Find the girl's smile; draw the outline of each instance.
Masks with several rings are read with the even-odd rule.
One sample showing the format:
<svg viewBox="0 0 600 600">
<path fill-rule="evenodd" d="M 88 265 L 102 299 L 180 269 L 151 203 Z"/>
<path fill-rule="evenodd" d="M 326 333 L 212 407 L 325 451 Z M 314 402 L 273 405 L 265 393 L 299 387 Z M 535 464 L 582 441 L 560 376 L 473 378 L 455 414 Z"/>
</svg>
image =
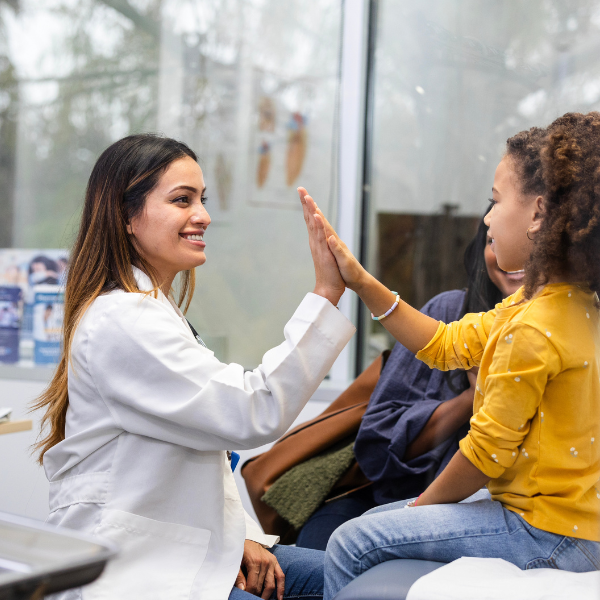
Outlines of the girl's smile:
<svg viewBox="0 0 600 600">
<path fill-rule="evenodd" d="M 489 228 L 488 234 L 491 238 L 491 250 L 495 253 L 499 268 L 513 280 L 522 279 L 521 273 L 532 249 L 532 240 L 541 223 L 541 216 L 543 212 L 543 197 L 533 195 L 526 195 L 522 193 L 518 174 L 515 169 L 513 161 L 509 156 L 505 156 L 501 161 L 496 169 L 492 191 L 493 195 L 491 211 L 485 216 L 484 221 Z"/>
</svg>

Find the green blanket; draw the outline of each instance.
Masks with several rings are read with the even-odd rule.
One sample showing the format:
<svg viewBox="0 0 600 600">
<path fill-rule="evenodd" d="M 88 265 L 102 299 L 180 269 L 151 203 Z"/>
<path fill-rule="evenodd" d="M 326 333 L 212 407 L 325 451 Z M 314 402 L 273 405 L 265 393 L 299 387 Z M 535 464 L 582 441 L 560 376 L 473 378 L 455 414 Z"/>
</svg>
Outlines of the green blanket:
<svg viewBox="0 0 600 600">
<path fill-rule="evenodd" d="M 326 498 L 336 483 L 352 464 L 354 459 L 353 448 L 354 440 L 346 439 L 324 452 L 294 467 L 279 478 L 262 497 L 263 501 L 275 510 L 296 529 L 300 529 Z"/>
</svg>

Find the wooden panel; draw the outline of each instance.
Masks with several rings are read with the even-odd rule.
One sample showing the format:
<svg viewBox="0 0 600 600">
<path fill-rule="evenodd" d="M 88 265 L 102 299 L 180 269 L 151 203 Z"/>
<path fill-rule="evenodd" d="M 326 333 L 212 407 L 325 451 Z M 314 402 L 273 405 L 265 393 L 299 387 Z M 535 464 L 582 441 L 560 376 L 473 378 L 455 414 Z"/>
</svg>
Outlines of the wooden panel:
<svg viewBox="0 0 600 600">
<path fill-rule="evenodd" d="M 474 236 L 481 217 L 455 216 L 449 206 L 443 214 L 433 215 L 378 213 L 379 244 L 378 255 L 377 276 L 386 286 L 398 291 L 406 302 L 419 309 L 432 297 L 444 291 L 464 288 L 468 280 L 463 264 L 463 255 L 466 247 Z"/>
<path fill-rule="evenodd" d="M 17 421 L 11 421 L 4 423 L 0 423 L 0 435 L 3 434 L 18 432 L 23 431 L 27 431 L 32 429 L 32 420 L 19 420 Z"/>
</svg>

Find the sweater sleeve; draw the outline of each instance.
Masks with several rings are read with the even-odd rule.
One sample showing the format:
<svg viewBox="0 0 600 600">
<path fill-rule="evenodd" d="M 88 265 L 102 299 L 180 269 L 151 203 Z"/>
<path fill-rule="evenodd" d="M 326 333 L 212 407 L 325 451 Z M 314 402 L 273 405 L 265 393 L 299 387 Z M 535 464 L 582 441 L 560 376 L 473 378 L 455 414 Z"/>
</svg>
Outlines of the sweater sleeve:
<svg viewBox="0 0 600 600">
<path fill-rule="evenodd" d="M 435 368 L 443 371 L 457 369 L 463 369 L 467 370 L 480 365 L 481 360 L 496 313 L 496 308 L 484 313 L 468 313 L 461 320 L 452 322 L 448 324 L 441 322 L 435 335 L 425 347 L 417 353 L 416 357 L 427 364 L 431 368 Z"/>
<path fill-rule="evenodd" d="M 481 471 L 492 478 L 497 478 L 518 459 L 519 448 L 529 431 L 531 420 L 537 412 L 547 384 L 561 369 L 560 357 L 547 336 L 530 326 L 518 323 L 505 326 L 497 346 L 485 383 L 481 409 L 471 418 L 469 434 L 460 442 L 460 449 L 463 455 Z M 526 457 L 526 448 L 520 448 Z"/>
</svg>

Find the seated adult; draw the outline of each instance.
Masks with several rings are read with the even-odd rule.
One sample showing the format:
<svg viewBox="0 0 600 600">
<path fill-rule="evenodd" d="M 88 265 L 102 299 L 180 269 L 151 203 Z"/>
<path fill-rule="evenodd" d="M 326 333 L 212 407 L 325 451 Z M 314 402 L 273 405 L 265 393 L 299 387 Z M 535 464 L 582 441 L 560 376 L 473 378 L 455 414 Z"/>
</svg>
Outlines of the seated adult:
<svg viewBox="0 0 600 600">
<path fill-rule="evenodd" d="M 331 535 L 337 527 L 374 507 L 419 495 L 444 468 L 458 448 L 458 442 L 466 435 L 472 411 L 476 375 L 471 371 L 443 372 L 431 369 L 401 344 L 396 343 L 386 363 L 363 418 L 354 446 L 354 453 L 361 469 L 373 484 L 336 500 L 327 502 L 312 515 L 300 530 L 297 546 L 324 550 Z M 443 292 L 432 299 L 420 310 L 426 315 L 445 322 L 457 321 L 468 312 L 486 312 L 520 287 L 524 273 L 507 273 L 499 268 L 490 246 L 491 240 L 487 234 L 487 228 L 482 219 L 475 236 L 465 251 L 464 265 L 468 275 L 468 289 Z"/>
</svg>

